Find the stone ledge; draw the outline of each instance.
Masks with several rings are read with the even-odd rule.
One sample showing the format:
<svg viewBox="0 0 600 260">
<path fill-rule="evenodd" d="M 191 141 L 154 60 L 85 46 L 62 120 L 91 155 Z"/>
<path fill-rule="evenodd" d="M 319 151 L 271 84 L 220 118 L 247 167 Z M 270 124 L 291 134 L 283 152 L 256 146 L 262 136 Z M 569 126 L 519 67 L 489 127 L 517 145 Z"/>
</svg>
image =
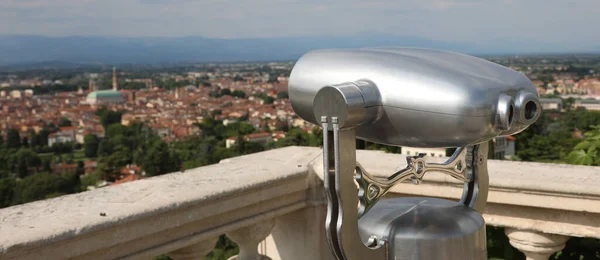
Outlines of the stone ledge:
<svg viewBox="0 0 600 260">
<path fill-rule="evenodd" d="M 230 226 L 234 228 L 245 219 L 251 219 L 272 212 L 286 213 L 306 206 L 308 166 L 320 152 L 319 148 L 289 147 L 230 159 L 220 164 L 197 168 L 181 173 L 174 173 L 120 185 L 7 208 L 0 210 L 0 259 L 35 259 L 42 255 L 47 259 L 59 258 L 95 256 L 102 258 L 133 257 L 155 253 L 152 249 L 174 243 L 187 236 L 198 237 L 209 230 Z M 196 230 L 192 227 L 205 224 L 211 225 Z M 176 245 L 183 248 L 183 242 Z M 228 230 L 222 229 L 219 234 Z"/>
</svg>

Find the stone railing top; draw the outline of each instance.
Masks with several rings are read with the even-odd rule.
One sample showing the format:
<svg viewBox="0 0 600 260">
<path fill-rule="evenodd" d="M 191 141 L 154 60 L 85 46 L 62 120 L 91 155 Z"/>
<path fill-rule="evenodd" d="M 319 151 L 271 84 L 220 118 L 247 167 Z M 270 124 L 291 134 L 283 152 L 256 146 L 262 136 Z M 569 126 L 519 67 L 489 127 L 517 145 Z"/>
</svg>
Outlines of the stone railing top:
<svg viewBox="0 0 600 260">
<path fill-rule="evenodd" d="M 178 173 L 174 173 L 123 184 L 31 203 L 0 209 L 0 259 L 16 257 L 20 259 L 19 255 L 34 248 L 82 236 L 116 226 L 125 226 L 130 223 L 160 215 L 164 213 L 188 207 L 205 205 L 239 195 L 251 190 L 260 190 L 288 180 L 300 178 L 301 182 L 306 183 L 306 176 L 309 163 L 320 154 L 320 149 L 303 147 L 289 147 L 225 160 L 219 164 L 202 167 Z M 182 225 L 199 217 L 188 214 L 181 219 L 171 218 L 173 226 Z M 145 233 L 157 232 L 170 227 L 157 225 L 143 227 Z M 242 205 L 229 204 L 220 208 L 239 208 L 250 202 L 246 200 L 236 200 Z M 272 196 L 282 196 L 287 192 L 295 192 L 291 190 L 272 194 Z M 135 238 L 124 235 L 123 240 Z M 218 214 L 218 212 L 206 212 L 202 214 Z M 113 244 L 119 243 L 118 238 L 114 238 Z"/>
</svg>

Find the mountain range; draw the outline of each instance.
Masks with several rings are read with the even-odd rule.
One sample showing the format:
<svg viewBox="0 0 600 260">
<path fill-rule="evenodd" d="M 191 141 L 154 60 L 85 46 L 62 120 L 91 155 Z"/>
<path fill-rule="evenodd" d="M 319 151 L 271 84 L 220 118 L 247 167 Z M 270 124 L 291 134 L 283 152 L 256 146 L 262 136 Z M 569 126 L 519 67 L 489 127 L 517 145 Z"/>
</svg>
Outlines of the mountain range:
<svg viewBox="0 0 600 260">
<path fill-rule="evenodd" d="M 216 62 L 294 60 L 306 52 L 314 49 L 333 48 L 352 48 L 386 46 L 406 46 L 449 50 L 476 55 L 542 53 L 555 53 L 571 51 L 563 49 L 557 45 L 542 43 L 537 44 L 529 40 L 500 39 L 476 42 L 446 42 L 417 37 L 366 33 L 347 36 L 326 36 L 275 38 L 219 39 L 194 36 L 184 37 L 125 37 L 79 36 L 52 37 L 37 35 L 0 35 L 0 65 L 32 64 L 53 61 L 82 64 L 145 64 L 191 62 Z M 599 52 L 600 48 L 582 49 L 586 52 Z M 528 48 L 523 46 L 533 46 Z"/>
</svg>

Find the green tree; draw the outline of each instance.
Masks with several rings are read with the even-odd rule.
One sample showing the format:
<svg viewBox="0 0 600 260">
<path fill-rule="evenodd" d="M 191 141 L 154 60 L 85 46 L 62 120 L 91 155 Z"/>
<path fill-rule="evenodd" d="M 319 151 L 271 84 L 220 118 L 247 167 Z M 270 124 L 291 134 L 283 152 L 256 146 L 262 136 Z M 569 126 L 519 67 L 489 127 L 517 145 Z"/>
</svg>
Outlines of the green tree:
<svg viewBox="0 0 600 260">
<path fill-rule="evenodd" d="M 580 140 L 572 137 L 573 130 L 583 126 L 586 130 L 590 127 L 580 123 L 582 122 L 589 123 L 599 121 L 595 124 L 600 124 L 600 118 L 596 119 L 594 115 L 586 111 L 577 109 L 566 113 L 561 113 L 559 118 L 556 120 L 550 117 L 549 113 L 543 113 L 537 121 L 522 132 L 515 136 L 517 138 L 516 145 L 516 154 L 519 159 L 526 161 L 549 162 L 565 162 L 566 158 L 573 148 Z"/>
<path fill-rule="evenodd" d="M 41 138 L 39 134 L 36 134 L 32 129 L 30 132 L 31 139 L 30 142 L 30 147 L 38 147 L 42 146 Z"/>
<path fill-rule="evenodd" d="M 98 139 L 97 139 L 96 135 L 90 134 L 89 134 L 84 137 L 84 150 L 85 156 L 89 158 L 93 158 L 96 157 L 98 151 L 99 145 Z"/>
<path fill-rule="evenodd" d="M 115 138 L 121 136 L 128 136 L 132 135 L 131 129 L 128 127 L 124 125 L 118 124 L 112 124 L 111 126 L 110 124 L 106 130 L 105 137 L 109 139 Z"/>
<path fill-rule="evenodd" d="M 6 147 L 10 149 L 11 147 L 12 149 L 19 148 L 21 145 L 21 140 L 19 132 L 15 129 L 9 129 L 7 133 L 6 142 Z"/>
<path fill-rule="evenodd" d="M 100 116 L 100 121 L 105 130 L 106 129 L 111 125 L 114 124 L 121 124 L 122 112 L 118 111 L 109 110 L 105 107 L 101 107 L 96 111 L 96 115 Z"/>
<path fill-rule="evenodd" d="M 18 182 L 14 191 L 13 205 L 30 202 L 60 195 L 73 193 L 79 191 L 79 176 L 74 177 L 75 173 L 60 175 L 45 173 L 40 173 L 38 174 L 32 175 L 25 178 Z"/>
<path fill-rule="evenodd" d="M 16 183 L 15 179 L 11 178 L 6 178 L 4 179 L 0 179 L 0 208 L 11 206 L 14 196 L 14 189 L 16 185 Z"/>
<path fill-rule="evenodd" d="M 80 190 L 87 190 L 88 186 L 92 186 L 93 187 L 97 185 L 103 178 L 103 174 L 98 171 L 94 171 L 81 177 L 81 181 Z"/>
<path fill-rule="evenodd" d="M 285 138 L 282 139 L 278 141 L 277 140 L 276 147 L 297 146 L 308 146 L 309 144 L 309 134 L 303 131 L 302 129 L 298 128 L 291 128 L 287 133 Z"/>
<path fill-rule="evenodd" d="M 46 172 L 51 173 L 52 172 L 51 165 L 51 159 L 46 159 L 42 161 L 42 164 L 43 172 Z"/>
<path fill-rule="evenodd" d="M 270 96 L 265 96 L 267 97 L 263 98 L 263 103 L 266 104 L 273 104 L 275 100 L 274 98 Z"/>
<path fill-rule="evenodd" d="M 67 118 L 64 117 L 60 119 L 59 123 L 59 127 L 63 127 L 72 126 L 72 122 Z"/>
<path fill-rule="evenodd" d="M 66 164 L 72 164 L 74 161 L 74 154 L 72 153 L 67 153 L 65 157 L 65 159 L 64 159 Z"/>
<path fill-rule="evenodd" d="M 572 97 L 570 97 L 562 100 L 563 104 L 563 108 L 567 111 L 571 111 L 572 107 L 575 102 L 575 99 Z"/>
<path fill-rule="evenodd" d="M 77 175 L 81 175 L 85 173 L 85 166 L 84 162 L 80 160 L 80 161 L 77 162 L 77 167 L 76 171 Z"/>
<path fill-rule="evenodd" d="M 323 133 L 322 128 L 316 127 L 312 129 L 312 134 L 309 135 L 309 139 L 308 141 L 310 146 L 316 147 L 324 145 L 323 144 Z"/>
<path fill-rule="evenodd" d="M 28 174 L 28 167 L 37 167 L 41 166 L 41 161 L 39 157 L 35 152 L 30 149 L 26 148 L 22 148 L 17 151 L 15 155 L 16 167 L 17 173 L 20 178 L 25 178 Z"/>
<path fill-rule="evenodd" d="M 222 88 L 219 94 L 219 96 L 230 95 L 232 94 L 231 90 L 227 88 L 223 88 L 223 90 Z"/>
<path fill-rule="evenodd" d="M 246 96 L 245 92 L 244 92 L 240 90 L 233 90 L 235 91 L 231 92 L 231 96 L 232 96 L 240 98 L 245 98 Z"/>
<path fill-rule="evenodd" d="M 256 130 L 254 128 L 251 124 L 243 122 L 234 122 L 236 123 L 231 123 L 226 126 L 220 125 L 222 126 L 217 126 L 216 132 L 217 130 L 216 136 L 220 138 L 225 138 L 232 137 L 240 135 L 244 135 L 252 133 Z"/>
<path fill-rule="evenodd" d="M 288 99 L 289 97 L 288 92 L 284 91 L 283 92 L 279 92 L 277 95 L 277 98 L 280 99 Z"/>
<path fill-rule="evenodd" d="M 572 152 L 570 152 L 567 158 L 567 162 L 571 164 L 586 165 L 600 165 L 600 157 L 598 154 L 598 149 L 600 146 L 600 125 L 591 127 L 593 130 L 584 133 L 584 140 L 578 144 L 574 147 Z"/>
<path fill-rule="evenodd" d="M 222 121 L 216 120 L 212 117 L 210 116 L 205 116 L 202 122 L 196 125 L 201 129 L 204 136 L 216 136 L 216 128 L 218 125 L 222 125 Z"/>
<path fill-rule="evenodd" d="M 21 147 L 29 147 L 29 138 L 27 137 L 23 137 L 21 141 Z"/>
<path fill-rule="evenodd" d="M 105 156 L 101 157 L 98 161 L 98 166 L 96 170 L 98 172 L 104 176 L 104 180 L 113 181 L 112 177 L 115 173 L 116 175 L 120 169 L 133 161 L 133 155 L 131 151 L 127 146 L 119 145 L 115 146 L 111 153 Z"/>
<path fill-rule="evenodd" d="M 237 244 L 229 239 L 224 235 L 221 235 L 218 240 L 216 244 L 215 249 L 210 253 L 208 255 L 205 259 L 206 260 L 225 260 L 239 253 L 239 248 Z"/>
<path fill-rule="evenodd" d="M 113 147 L 110 142 L 106 139 L 103 139 L 103 140 L 99 142 L 97 151 L 96 156 L 106 156 L 112 153 Z"/>
<path fill-rule="evenodd" d="M 150 176 L 154 176 L 177 171 L 180 170 L 180 164 L 179 159 L 175 154 L 170 152 L 168 146 L 165 142 L 158 138 L 155 138 L 146 145 L 145 149 L 145 153 L 142 159 L 141 165 L 146 174 Z"/>
<path fill-rule="evenodd" d="M 571 237 L 566 243 L 566 247 L 549 258 L 550 259 L 557 260 L 588 259 L 600 259 L 600 239 L 585 238 Z"/>
<path fill-rule="evenodd" d="M 48 137 L 50 133 L 51 133 L 49 129 L 45 128 L 43 128 L 39 133 L 38 135 L 40 140 L 40 146 L 47 146 L 48 144 Z"/>
</svg>

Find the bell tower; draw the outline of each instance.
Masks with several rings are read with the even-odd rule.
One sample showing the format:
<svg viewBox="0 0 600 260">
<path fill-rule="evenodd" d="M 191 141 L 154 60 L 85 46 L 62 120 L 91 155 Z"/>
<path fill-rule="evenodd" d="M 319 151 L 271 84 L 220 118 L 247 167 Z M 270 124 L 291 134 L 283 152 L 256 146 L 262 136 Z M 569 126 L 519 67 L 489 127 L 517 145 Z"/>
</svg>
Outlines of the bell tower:
<svg viewBox="0 0 600 260">
<path fill-rule="evenodd" d="M 118 83 L 117 78 L 116 67 L 113 67 L 113 71 L 112 88 L 113 90 L 118 91 Z"/>
</svg>

